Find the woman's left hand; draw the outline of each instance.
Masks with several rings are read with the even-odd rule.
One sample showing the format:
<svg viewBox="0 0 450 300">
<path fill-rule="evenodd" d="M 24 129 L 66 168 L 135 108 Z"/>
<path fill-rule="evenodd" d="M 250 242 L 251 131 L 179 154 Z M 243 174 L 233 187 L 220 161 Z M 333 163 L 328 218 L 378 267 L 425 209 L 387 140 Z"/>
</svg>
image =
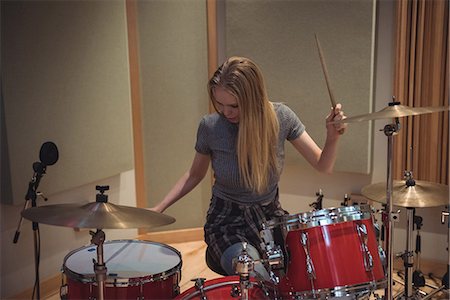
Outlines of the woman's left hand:
<svg viewBox="0 0 450 300">
<path fill-rule="evenodd" d="M 342 120 L 346 118 L 343 111 L 342 110 L 342 106 L 339 102 L 334 109 L 332 108 L 330 113 L 327 117 L 326 120 L 326 125 L 328 134 L 331 134 L 335 136 L 340 135 L 342 135 L 345 131 L 347 127 L 347 123 L 337 123 L 331 124 L 330 122 L 334 121 L 338 121 Z"/>
</svg>

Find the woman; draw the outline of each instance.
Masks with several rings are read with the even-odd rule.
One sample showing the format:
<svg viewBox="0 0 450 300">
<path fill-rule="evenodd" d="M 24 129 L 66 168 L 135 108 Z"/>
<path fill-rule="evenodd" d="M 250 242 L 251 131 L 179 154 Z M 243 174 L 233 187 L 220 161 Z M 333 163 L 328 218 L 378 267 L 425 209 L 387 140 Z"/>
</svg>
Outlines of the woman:
<svg viewBox="0 0 450 300">
<path fill-rule="evenodd" d="M 317 170 L 328 173 L 332 172 L 336 156 L 338 140 L 345 128 L 344 124 L 328 124 L 333 120 L 345 118 L 339 103 L 326 118 L 327 138 L 322 151 L 305 130 L 304 126 L 292 110 L 283 104 L 269 101 L 261 71 L 255 63 L 245 57 L 232 57 L 220 66 L 208 83 L 209 96 L 217 113 L 207 115 L 202 118 L 197 133 L 196 152 L 191 168 L 181 177 L 162 201 L 152 209 L 158 212 L 163 212 L 171 205 L 191 191 L 205 176 L 211 161 L 215 180 L 212 189 L 212 197 L 204 229 L 207 248 L 207 263 L 212 270 L 223 275 L 235 275 L 231 260 L 242 252 L 242 242 L 248 242 L 247 252 L 254 260 L 258 260 L 262 254 L 260 234 L 261 225 L 264 221 L 284 214 L 278 199 L 278 183 L 284 160 L 284 141 L 288 140 L 301 155 Z M 263 266 L 255 263 L 255 270 L 264 277 L 268 276 Z"/>
</svg>

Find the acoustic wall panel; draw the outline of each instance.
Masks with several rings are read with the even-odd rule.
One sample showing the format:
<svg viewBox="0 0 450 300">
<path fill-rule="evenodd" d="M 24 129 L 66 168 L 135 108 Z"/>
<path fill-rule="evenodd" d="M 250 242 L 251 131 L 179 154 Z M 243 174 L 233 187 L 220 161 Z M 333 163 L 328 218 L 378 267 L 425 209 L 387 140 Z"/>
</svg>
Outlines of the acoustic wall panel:
<svg viewBox="0 0 450 300">
<path fill-rule="evenodd" d="M 373 0 L 312 1 L 262 0 L 226 0 L 224 4 L 224 40 L 225 56 L 237 55 L 250 57 L 263 69 L 271 101 L 284 102 L 296 112 L 306 127 L 308 132 L 319 145 L 323 146 L 326 134 L 325 125 L 325 118 L 329 113 L 331 105 L 315 41 L 316 33 L 322 47 L 332 87 L 337 101 L 342 103 L 347 117 L 371 112 L 372 104 L 372 88 L 375 4 Z M 371 123 L 366 123 L 350 124 L 348 130 L 341 140 L 335 171 L 370 174 L 371 148 Z M 292 147 L 287 147 L 287 163 L 301 163 L 305 162 Z"/>
<path fill-rule="evenodd" d="M 201 117 L 208 112 L 208 97 L 206 87 L 208 77 L 207 70 L 207 56 L 206 1 L 191 0 L 179 1 L 174 0 L 164 1 L 145 0 L 138 2 L 139 57 L 141 74 L 143 126 L 144 160 L 145 179 L 149 206 L 153 206 L 160 201 L 180 177 L 190 166 L 195 153 L 196 132 Z M 189 194 L 168 209 L 166 213 L 176 218 L 175 224 L 155 229 L 160 230 L 196 227 L 203 226 L 205 213 L 210 199 L 211 179 L 205 178 L 201 184 Z"/>
<path fill-rule="evenodd" d="M 59 159 L 56 164 L 48 167 L 39 189 L 48 195 L 109 177 L 133 168 L 130 96 L 125 9 L 125 1 L 2 1 L 2 71 L 3 97 L 5 109 L 5 119 L 14 203 L 23 203 L 28 184 L 33 174 L 32 163 L 39 160 L 39 150 L 44 141 L 53 141 L 59 149 Z M 8 199 L 1 200 L 7 203 Z"/>
</svg>

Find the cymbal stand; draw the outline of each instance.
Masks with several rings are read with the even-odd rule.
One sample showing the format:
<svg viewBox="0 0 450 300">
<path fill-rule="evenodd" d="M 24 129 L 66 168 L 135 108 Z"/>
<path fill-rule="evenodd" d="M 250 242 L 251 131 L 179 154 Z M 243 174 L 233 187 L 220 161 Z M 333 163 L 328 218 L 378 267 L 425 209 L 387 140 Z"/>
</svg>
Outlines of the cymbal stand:
<svg viewBox="0 0 450 300">
<path fill-rule="evenodd" d="M 388 139 L 387 160 L 387 178 L 386 201 L 386 209 L 383 213 L 383 221 L 385 233 L 385 248 L 387 261 L 387 265 L 386 269 L 387 273 L 387 286 L 385 290 L 385 300 L 392 300 L 393 274 L 393 247 L 392 243 L 393 239 L 392 235 L 393 231 L 393 227 L 392 224 L 394 220 L 398 220 L 398 213 L 393 213 L 393 204 L 391 200 L 392 199 L 393 183 L 392 169 L 393 163 L 393 137 L 400 129 L 400 124 L 397 117 L 395 119 L 395 123 L 386 125 L 383 130 Z M 399 104 L 399 102 L 390 102 L 390 106 Z"/>
<path fill-rule="evenodd" d="M 447 271 L 443 277 L 442 280 L 442 285 L 434 290 L 429 294 L 425 297 L 421 299 L 424 300 L 432 299 L 433 296 L 439 292 L 443 291 L 445 289 L 449 290 L 449 280 L 450 260 L 450 255 L 449 253 L 448 258 Z M 441 223 L 444 224 L 445 222 L 445 217 L 447 217 L 448 231 L 448 238 L 449 240 L 450 232 L 450 227 L 449 212 L 443 211 L 442 210 L 441 219 Z M 447 250 L 448 252 L 448 248 L 447 246 Z"/>
<path fill-rule="evenodd" d="M 415 269 L 412 275 L 412 280 L 414 287 L 423 287 L 426 285 L 424 276 L 420 269 L 420 265 L 421 245 L 421 237 L 420 232 L 421 228 L 423 225 L 423 218 L 420 216 L 414 214 L 413 219 L 414 223 L 416 226 L 417 233 L 416 238 L 416 248 L 415 250 L 417 263 L 416 264 Z"/>
<path fill-rule="evenodd" d="M 414 299 L 418 290 L 414 289 L 421 286 L 425 286 L 425 280 L 418 267 L 415 271 L 413 271 L 414 263 L 414 251 L 412 250 L 413 246 L 413 238 L 414 224 L 416 224 L 418 231 L 422 225 L 422 218 L 415 215 L 415 208 L 407 207 L 407 227 L 406 246 L 406 250 L 401 256 L 403 260 L 405 269 L 404 286 L 404 291 L 395 297 L 403 296 L 402 299 Z M 419 262 L 420 244 L 420 234 L 418 233 L 416 241 L 416 251 L 418 260 Z"/>
<path fill-rule="evenodd" d="M 106 278 L 107 270 L 106 266 L 104 262 L 103 253 L 103 244 L 105 240 L 105 233 L 101 229 L 97 229 L 97 232 L 89 231 L 92 236 L 91 243 L 97 245 L 97 261 L 93 260 L 94 264 L 94 270 L 97 284 L 98 300 L 103 300 L 104 298 L 105 285 L 104 285 Z"/>
</svg>

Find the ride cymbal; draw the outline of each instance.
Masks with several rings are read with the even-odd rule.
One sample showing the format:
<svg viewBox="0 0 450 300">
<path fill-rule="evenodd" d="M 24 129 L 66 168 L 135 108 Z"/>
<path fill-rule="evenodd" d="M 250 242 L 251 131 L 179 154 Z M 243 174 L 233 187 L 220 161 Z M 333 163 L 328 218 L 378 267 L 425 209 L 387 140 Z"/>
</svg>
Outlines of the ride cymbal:
<svg viewBox="0 0 450 300">
<path fill-rule="evenodd" d="M 415 107 L 415 108 L 402 105 L 399 104 L 386 107 L 381 110 L 377 112 L 361 115 L 346 118 L 342 120 L 335 121 L 329 122 L 333 124 L 344 123 L 360 122 L 373 120 L 384 119 L 388 119 L 409 116 L 417 115 L 436 112 L 446 111 L 450 109 L 450 106 L 432 107 Z"/>
<path fill-rule="evenodd" d="M 62 226 L 76 228 L 118 229 L 141 228 L 150 228 L 170 224 L 176 221 L 174 218 L 164 214 L 141 208 L 132 207 L 117 205 L 106 202 L 94 202 L 81 205 L 75 204 L 62 204 L 34 207 L 27 209 L 22 212 L 23 217 L 34 222 L 51 225 Z"/>
<path fill-rule="evenodd" d="M 394 181 L 392 189 L 392 203 L 397 206 L 418 208 L 421 207 L 433 207 L 447 205 L 449 204 L 449 187 L 447 185 L 415 180 L 415 186 L 407 186 L 405 181 Z M 363 187 L 361 191 L 362 195 L 374 201 L 382 203 L 386 203 L 386 197 L 387 187 L 386 182 L 382 182 L 373 184 Z"/>
</svg>

